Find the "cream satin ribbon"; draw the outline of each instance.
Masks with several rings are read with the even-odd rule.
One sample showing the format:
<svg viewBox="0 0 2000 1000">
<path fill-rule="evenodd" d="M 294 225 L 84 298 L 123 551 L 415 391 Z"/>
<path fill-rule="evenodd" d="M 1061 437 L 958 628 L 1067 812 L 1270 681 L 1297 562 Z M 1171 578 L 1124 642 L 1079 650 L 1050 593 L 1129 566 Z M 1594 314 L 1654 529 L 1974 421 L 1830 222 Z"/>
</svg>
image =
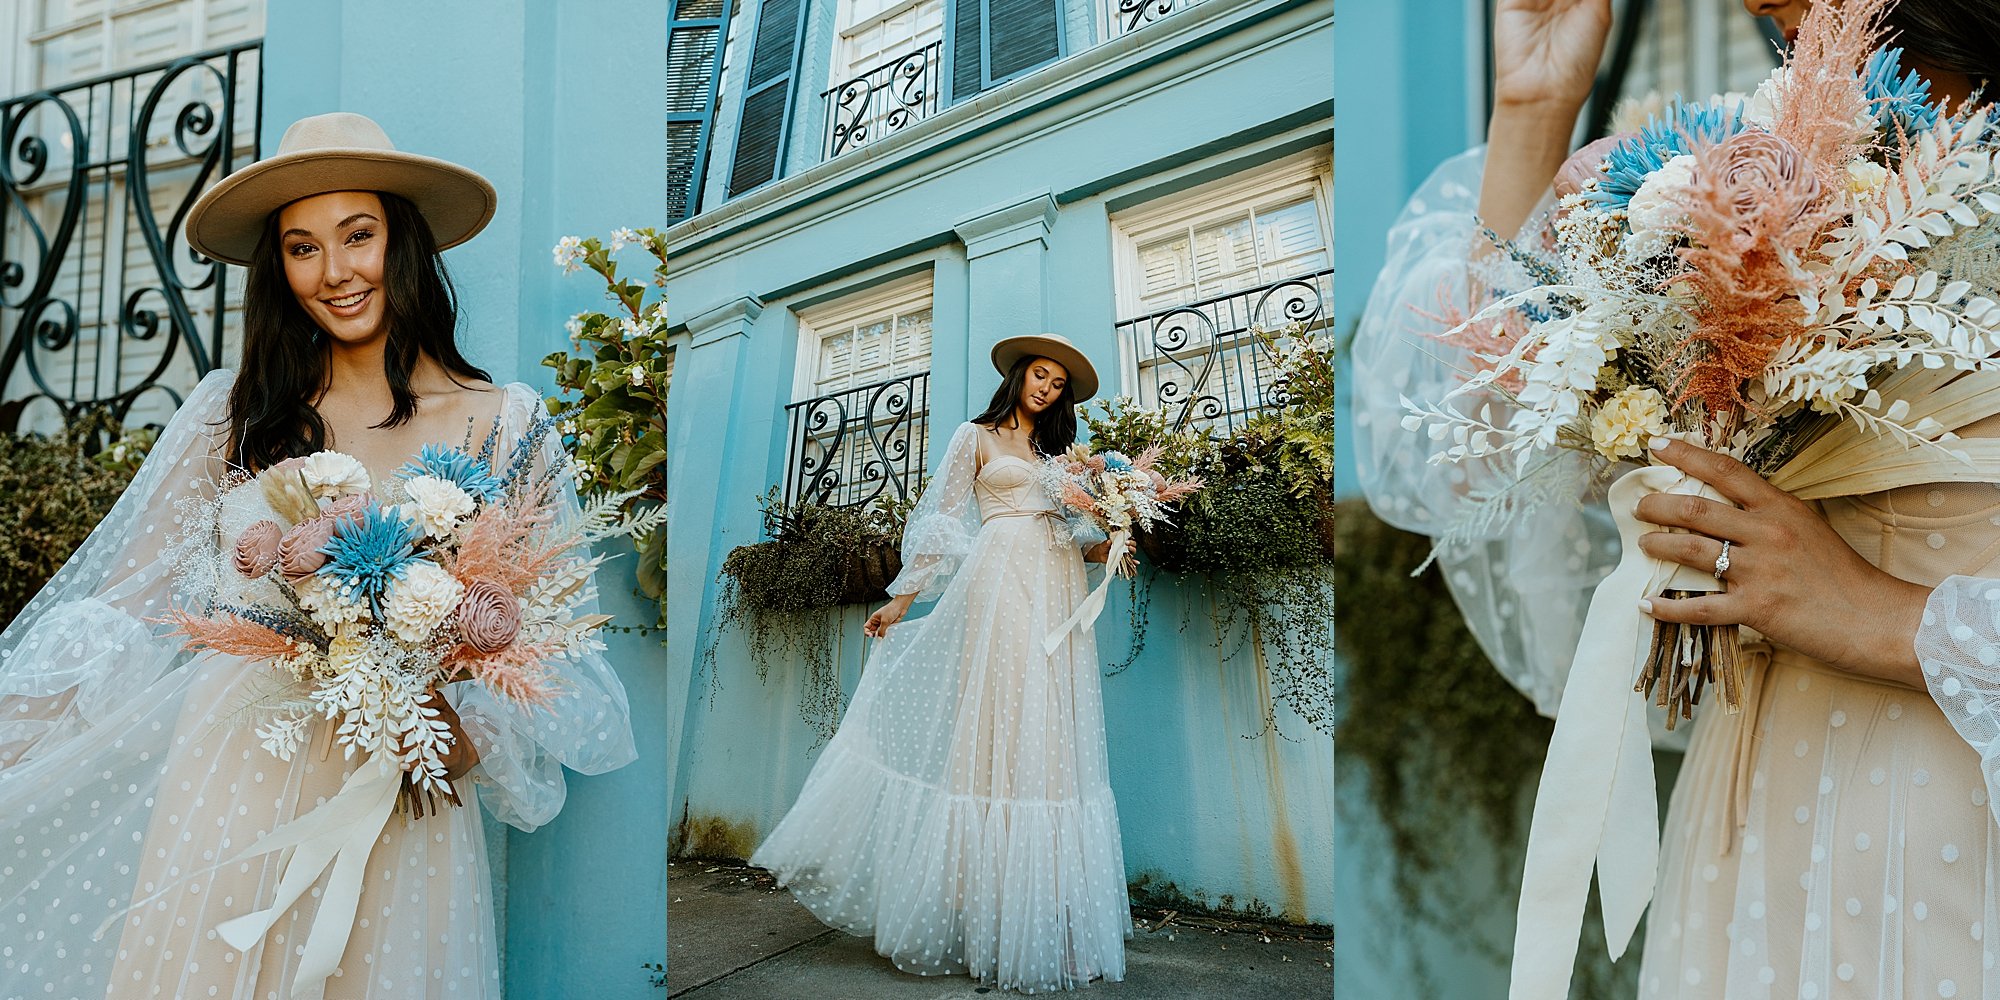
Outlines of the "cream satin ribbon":
<svg viewBox="0 0 2000 1000">
<path fill-rule="evenodd" d="M 374 757 L 364 760 L 348 777 L 339 792 L 307 814 L 272 829 L 229 863 L 288 848 L 295 848 L 285 863 L 273 901 L 264 909 L 225 921 L 215 927 L 221 939 L 239 951 L 248 952 L 331 865 L 331 871 L 319 900 L 292 985 L 292 1000 L 316 1000 L 324 996 L 326 979 L 335 972 L 354 926 L 367 860 L 396 803 L 403 772 L 390 762 Z"/>
<path fill-rule="evenodd" d="M 1517 917 L 1509 1000 L 1566 1000 L 1593 863 L 1597 869 L 1609 955 L 1620 958 L 1654 890 L 1660 835 L 1644 696 L 1633 688 L 1649 648 L 1652 621 L 1636 604 L 1664 589 L 1714 590 L 1714 581 L 1699 571 L 1651 558 L 1637 548 L 1637 537 L 1653 527 L 1636 519 L 1636 503 L 1651 492 L 1680 492 L 1718 498 L 1712 489 L 1671 467 L 1655 466 L 1626 473 L 1610 487 L 1609 506 L 1619 530 L 1622 552 L 1619 564 L 1594 592 L 1558 712 L 1535 803 Z M 1939 482 L 2000 482 L 2000 439 L 1959 440 L 1943 446 L 1914 447 L 1903 437 L 1863 427 L 1850 418 L 1832 426 L 1769 478 L 1772 484 L 1804 500 L 1868 494 Z M 1894 373 L 1878 387 L 1885 399 L 1906 401 L 1905 425 L 1929 417 L 1950 431 L 2000 413 L 2000 373 L 1915 368 Z"/>
<path fill-rule="evenodd" d="M 1076 610 L 1044 640 L 1045 655 L 1053 655 L 1070 633 L 1078 629 L 1091 627 L 1100 615 L 1105 605 L 1110 585 L 1117 574 L 1112 568 L 1112 564 L 1107 560 L 1106 573 L 1097 587 L 1093 588 Z M 1109 539 L 1108 560 L 1122 558 L 1131 535 L 1122 529 L 1112 531 Z"/>
</svg>

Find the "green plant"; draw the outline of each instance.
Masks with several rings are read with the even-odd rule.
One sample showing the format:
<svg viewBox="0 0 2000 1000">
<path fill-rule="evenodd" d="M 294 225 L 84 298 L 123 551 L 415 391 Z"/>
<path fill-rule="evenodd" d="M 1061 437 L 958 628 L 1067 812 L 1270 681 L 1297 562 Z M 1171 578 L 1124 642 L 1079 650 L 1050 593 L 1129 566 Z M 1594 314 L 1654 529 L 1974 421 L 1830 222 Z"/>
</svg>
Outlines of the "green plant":
<svg viewBox="0 0 2000 1000">
<path fill-rule="evenodd" d="M 703 656 L 713 684 L 720 680 L 714 671 L 716 644 L 724 631 L 737 630 L 746 633 L 748 649 L 762 681 L 776 659 L 797 656 L 806 664 L 806 685 L 799 712 L 821 741 L 832 738 L 844 701 L 833 659 L 835 609 L 852 601 L 875 599 L 894 576 L 896 549 L 915 496 L 871 506 L 842 507 L 811 503 L 784 506 L 775 487 L 759 499 L 769 541 L 736 548 L 725 558 L 714 636 Z"/>
<path fill-rule="evenodd" d="M 576 412 L 561 427 L 564 443 L 577 463 L 579 483 L 590 492 L 637 492 L 624 506 L 626 513 L 637 513 L 666 503 L 667 416 L 666 405 L 672 350 L 667 344 L 667 309 L 664 294 L 648 304 L 648 284 L 620 276 L 616 254 L 629 245 L 643 246 L 656 260 L 650 285 L 664 290 L 667 276 L 666 243 L 658 231 L 616 229 L 607 242 L 567 235 L 554 247 L 555 263 L 570 274 L 586 266 L 606 282 L 606 296 L 616 304 L 613 312 L 580 312 L 567 323 L 572 349 L 548 354 L 541 363 L 554 370 L 561 397 L 549 401 L 550 413 Z M 638 538 L 637 586 L 640 593 L 658 604 L 657 628 L 666 625 L 665 583 L 667 531 L 661 528 Z"/>
<path fill-rule="evenodd" d="M 0 533 L 0 629 L 5 627 L 78 548 L 100 520 L 104 518 L 130 481 L 137 462 L 101 462 L 86 454 L 86 444 L 100 432 L 115 437 L 115 425 L 106 417 L 91 417 L 55 437 L 0 435 L 0 521 L 9 527 Z"/>
<path fill-rule="evenodd" d="M 1470 928 L 1464 866 L 1475 857 L 1490 858 L 1500 894 L 1516 888 L 1525 839 L 1524 794 L 1540 771 L 1553 726 L 1491 666 L 1466 626 L 1436 567 L 1410 577 L 1430 552 L 1431 540 L 1391 528 L 1358 503 L 1340 505 L 1334 577 L 1349 613 L 1340 620 L 1342 689 L 1340 753 L 1344 765 L 1365 772 L 1368 798 L 1387 836 L 1399 923 L 1406 929 L 1426 928 L 1498 962 L 1507 959 L 1509 942 L 1482 939 Z M 1572 997 L 1633 996 L 1636 962 L 1629 957 L 1614 969 L 1605 957 L 1600 920 L 1586 916 L 1586 940 Z"/>
<path fill-rule="evenodd" d="M 1330 735 L 1334 724 L 1334 686 L 1331 668 L 1333 585 L 1327 569 L 1332 556 L 1333 400 L 1331 343 L 1327 338 L 1310 339 L 1296 326 L 1275 334 L 1257 333 L 1276 370 L 1277 408 L 1254 415 L 1226 437 L 1201 428 L 1171 429 L 1164 413 L 1139 407 L 1128 397 L 1118 397 L 1082 414 L 1095 449 L 1112 448 L 1134 454 L 1159 446 L 1163 473 L 1200 476 L 1208 485 L 1184 501 L 1172 522 L 1143 540 L 1157 570 L 1205 576 L 1217 600 L 1212 617 L 1219 645 L 1249 650 L 1270 677 L 1274 700 L 1287 703 L 1314 728 Z M 1143 647 L 1149 619 L 1146 596 L 1135 588 L 1132 617 L 1133 649 L 1112 671 L 1128 668 Z M 1266 719 L 1266 730 L 1276 729 L 1274 713 Z"/>
</svg>

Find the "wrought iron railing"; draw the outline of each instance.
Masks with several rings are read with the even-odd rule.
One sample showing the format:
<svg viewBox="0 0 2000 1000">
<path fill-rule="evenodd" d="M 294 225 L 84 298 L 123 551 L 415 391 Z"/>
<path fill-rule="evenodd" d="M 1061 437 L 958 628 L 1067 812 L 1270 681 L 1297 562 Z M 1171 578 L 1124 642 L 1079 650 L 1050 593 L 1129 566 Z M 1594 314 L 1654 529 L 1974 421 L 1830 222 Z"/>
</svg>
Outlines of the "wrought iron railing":
<svg viewBox="0 0 2000 1000">
<path fill-rule="evenodd" d="M 1179 11 L 1198 4 L 1201 0 L 1100 0 L 1101 22 L 1104 26 L 1103 39 L 1109 40 L 1146 26 Z"/>
<path fill-rule="evenodd" d="M 905 499 L 919 487 L 927 442 L 928 374 L 919 373 L 798 402 L 788 405 L 790 450 L 783 494 L 787 507 L 803 501 L 836 506 L 861 506 L 886 497 Z"/>
<path fill-rule="evenodd" d="M 940 105 L 941 43 L 933 42 L 832 88 L 822 95 L 828 111 L 824 157 L 828 159 L 880 140 L 936 113 Z"/>
<path fill-rule="evenodd" d="M 1284 405 L 1287 397 L 1268 349 L 1255 331 L 1276 333 L 1296 323 L 1310 330 L 1324 327 L 1331 319 L 1333 271 L 1328 268 L 1119 322 L 1115 330 L 1136 362 L 1138 404 L 1164 411 L 1175 429 L 1195 425 L 1230 432 L 1256 411 Z"/>
<path fill-rule="evenodd" d="M 0 340 L 6 345 L 0 356 L 0 430 L 16 431 L 35 400 L 51 403 L 65 423 L 101 406 L 123 421 L 149 392 L 163 397 L 140 416 L 159 418 L 181 402 L 181 392 L 222 362 L 231 306 L 231 270 L 196 254 L 182 241 L 182 225 L 195 198 L 216 179 L 259 156 L 261 42 L 251 42 L 0 100 Z"/>
</svg>

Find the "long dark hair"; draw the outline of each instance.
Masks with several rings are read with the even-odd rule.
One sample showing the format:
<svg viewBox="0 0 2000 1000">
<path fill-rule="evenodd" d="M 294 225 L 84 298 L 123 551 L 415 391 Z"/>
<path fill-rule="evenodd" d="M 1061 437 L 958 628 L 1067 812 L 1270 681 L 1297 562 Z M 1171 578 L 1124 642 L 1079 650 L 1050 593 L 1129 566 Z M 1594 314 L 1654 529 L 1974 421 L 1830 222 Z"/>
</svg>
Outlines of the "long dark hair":
<svg viewBox="0 0 2000 1000">
<path fill-rule="evenodd" d="M 253 471 L 325 448 L 328 428 L 314 405 L 324 388 L 330 349 L 321 330 L 296 301 L 285 274 L 277 209 L 268 218 L 248 270 L 244 294 L 244 347 L 230 399 L 230 461 Z M 465 359 L 455 341 L 457 314 L 456 294 L 427 221 L 409 200 L 394 194 L 380 193 L 387 230 L 382 287 L 387 340 L 383 366 L 395 403 L 390 416 L 375 427 L 397 427 L 415 416 L 418 399 L 409 380 L 422 354 L 429 354 L 456 378 L 490 381 L 489 375 Z"/>
<path fill-rule="evenodd" d="M 1885 13 L 1884 22 L 1894 33 L 1893 42 L 1934 69 L 1961 73 L 1971 78 L 1975 87 L 2000 77 L 2000 3 L 1995 0 L 1899 0 Z M 1996 95 L 1988 92 L 1983 99 L 1992 100 Z"/>
<path fill-rule="evenodd" d="M 1036 451 L 1045 456 L 1059 454 L 1069 448 L 1076 440 L 1077 426 L 1075 414 L 1076 402 L 1071 381 L 1066 377 L 1058 399 L 1036 417 L 1030 440 Z M 997 426 L 1015 412 L 1023 395 L 1027 368 L 1037 357 L 1027 356 L 1018 359 L 1012 364 L 985 411 L 974 418 L 972 422 L 990 427 Z"/>
</svg>

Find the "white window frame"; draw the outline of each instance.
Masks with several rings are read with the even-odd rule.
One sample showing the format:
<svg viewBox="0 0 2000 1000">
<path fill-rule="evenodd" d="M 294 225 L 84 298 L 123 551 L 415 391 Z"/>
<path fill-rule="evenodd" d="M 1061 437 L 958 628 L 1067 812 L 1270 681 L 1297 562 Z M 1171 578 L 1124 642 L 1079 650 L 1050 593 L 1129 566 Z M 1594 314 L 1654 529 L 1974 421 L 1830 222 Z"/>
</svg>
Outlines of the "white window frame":
<svg viewBox="0 0 2000 1000">
<path fill-rule="evenodd" d="M 886 317 L 899 317 L 908 313 L 934 310 L 934 274 L 927 268 L 917 274 L 889 281 L 798 312 L 799 343 L 791 401 L 796 402 L 901 376 L 890 374 L 857 382 L 851 370 L 845 386 L 838 388 L 822 388 L 817 377 L 823 347 L 827 340 L 843 333 L 851 337 L 854 330 Z M 924 371 L 929 371 L 929 350 L 924 353 Z"/>
<path fill-rule="evenodd" d="M 1112 215 L 1115 322 L 1120 323 L 1159 311 L 1142 309 L 1143 268 L 1139 259 L 1139 247 L 1169 234 L 1245 215 L 1260 207 L 1298 201 L 1301 195 L 1311 195 L 1317 206 L 1330 267 L 1334 255 L 1333 164 L 1325 148 L 1315 148 Z M 1121 393 L 1135 396 L 1140 384 L 1139 361 L 1124 337 L 1119 338 Z M 1213 296 L 1203 293 L 1194 302 Z"/>
<path fill-rule="evenodd" d="M 944 25 L 944 0 L 900 0 L 887 6 L 879 13 L 859 20 L 855 19 L 855 0 L 838 0 L 833 58 L 829 60 L 829 78 L 822 90 L 830 89 L 880 67 L 886 61 L 880 52 L 864 63 L 858 62 L 853 37 L 921 7 L 933 5 L 937 8 L 936 25 L 921 27 L 887 57 L 893 59 L 896 53 L 905 53 L 920 47 L 918 41 L 934 35 L 933 40 L 942 42 Z"/>
</svg>

